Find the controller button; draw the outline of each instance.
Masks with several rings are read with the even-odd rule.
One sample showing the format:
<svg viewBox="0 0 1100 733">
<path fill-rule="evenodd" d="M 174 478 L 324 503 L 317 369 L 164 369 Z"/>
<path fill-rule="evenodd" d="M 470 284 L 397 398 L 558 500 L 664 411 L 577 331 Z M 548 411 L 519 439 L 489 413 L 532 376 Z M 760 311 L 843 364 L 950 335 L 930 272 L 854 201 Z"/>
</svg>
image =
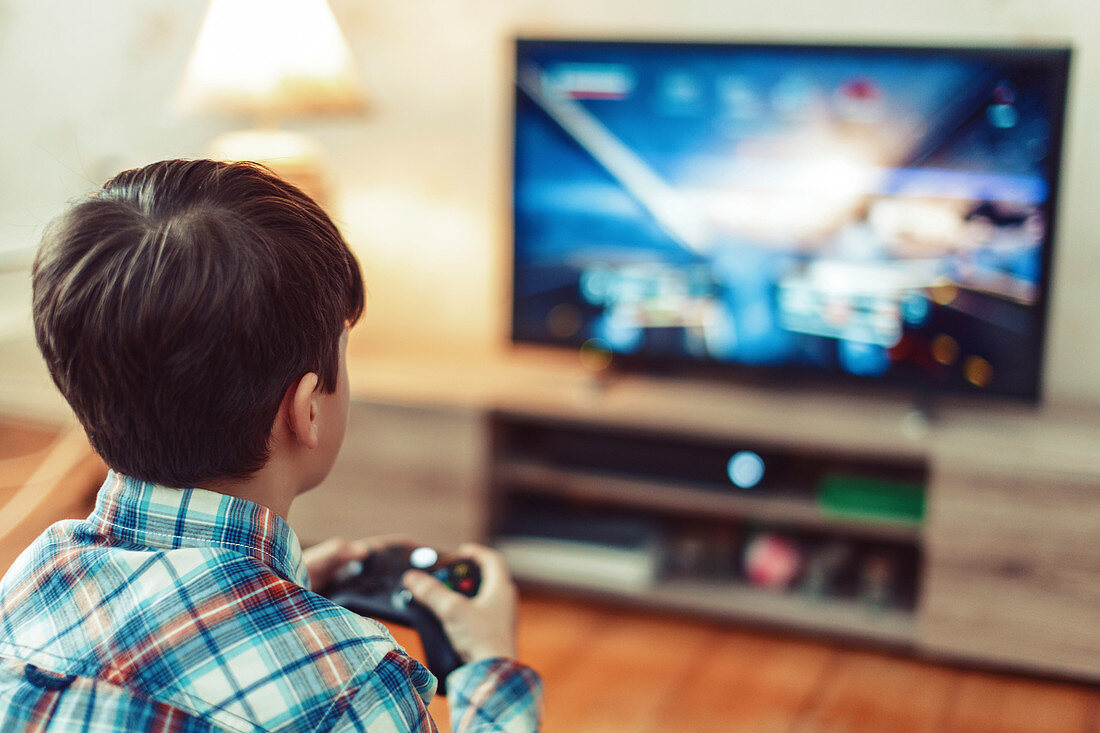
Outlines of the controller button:
<svg viewBox="0 0 1100 733">
<path fill-rule="evenodd" d="M 445 569 L 439 569 L 433 573 L 435 578 L 441 582 L 447 583 L 450 577 L 450 573 Z"/>
<path fill-rule="evenodd" d="M 468 575 L 469 567 L 466 563 L 460 562 L 454 566 L 454 575 L 459 578 L 464 578 Z"/>
<path fill-rule="evenodd" d="M 473 591 L 474 585 L 472 578 L 467 577 L 459 580 L 457 584 L 457 588 L 460 592 L 468 594 Z"/>
<path fill-rule="evenodd" d="M 411 551 L 409 561 L 412 567 L 419 569 L 425 569 L 434 565 L 438 559 L 438 554 L 433 548 L 427 547 L 419 547 Z"/>
</svg>

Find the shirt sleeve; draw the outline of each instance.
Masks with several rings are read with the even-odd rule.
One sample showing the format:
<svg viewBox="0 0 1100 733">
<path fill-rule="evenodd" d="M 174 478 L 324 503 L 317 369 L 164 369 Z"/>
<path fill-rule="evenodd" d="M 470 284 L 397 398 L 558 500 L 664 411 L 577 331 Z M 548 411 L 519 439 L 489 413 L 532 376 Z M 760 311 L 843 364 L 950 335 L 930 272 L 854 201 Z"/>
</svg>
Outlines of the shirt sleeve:
<svg viewBox="0 0 1100 733">
<path fill-rule="evenodd" d="M 503 658 L 494 658 L 465 665 L 453 671 L 447 678 L 448 697 L 454 733 L 526 733 L 538 730 L 541 716 L 542 680 L 534 670 L 514 660 Z"/>
</svg>

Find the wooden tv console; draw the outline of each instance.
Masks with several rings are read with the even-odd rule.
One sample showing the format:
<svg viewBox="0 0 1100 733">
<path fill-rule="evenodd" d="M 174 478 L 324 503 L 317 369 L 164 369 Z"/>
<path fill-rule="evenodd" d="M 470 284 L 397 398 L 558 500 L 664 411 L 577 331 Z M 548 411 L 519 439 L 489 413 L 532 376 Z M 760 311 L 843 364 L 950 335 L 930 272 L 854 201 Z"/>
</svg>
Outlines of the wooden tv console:
<svg viewBox="0 0 1100 733">
<path fill-rule="evenodd" d="M 1095 408 L 1029 408 L 944 400 L 928 423 L 913 418 L 912 403 L 898 397 L 868 396 L 849 390 L 765 387 L 630 375 L 598 378 L 580 368 L 572 356 L 535 350 L 494 358 L 448 361 L 435 357 L 354 357 L 351 363 L 353 402 L 347 440 L 327 484 L 297 500 L 290 521 L 307 544 L 333 534 L 354 537 L 399 532 L 448 549 L 470 538 L 491 542 L 501 502 L 516 491 L 663 515 L 764 522 L 916 547 L 920 559 L 915 610 L 878 609 L 850 601 L 764 591 L 741 584 L 671 580 L 641 592 L 545 585 L 625 602 L 887 644 L 926 655 L 1024 671 L 1100 681 L 1100 416 Z M 609 475 L 516 456 L 503 447 L 516 424 L 645 435 L 649 437 L 772 446 L 793 453 L 920 468 L 926 475 L 926 511 L 923 521 L 892 521 L 830 516 L 813 504 L 746 493 L 706 491 L 673 481 Z"/>
</svg>

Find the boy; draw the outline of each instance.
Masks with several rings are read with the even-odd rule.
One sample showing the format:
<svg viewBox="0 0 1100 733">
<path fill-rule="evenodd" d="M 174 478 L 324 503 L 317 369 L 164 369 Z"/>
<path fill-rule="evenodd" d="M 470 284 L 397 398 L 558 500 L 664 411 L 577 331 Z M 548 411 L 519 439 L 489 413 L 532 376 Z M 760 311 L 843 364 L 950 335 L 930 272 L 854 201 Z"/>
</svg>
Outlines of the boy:
<svg viewBox="0 0 1100 733">
<path fill-rule="evenodd" d="M 326 214 L 302 192 L 255 165 L 173 160 L 123 172 L 49 226 L 33 266 L 33 300 L 36 337 L 52 376 L 111 471 L 87 520 L 56 523 L 22 553 L 0 583 L 0 730 L 280 731 L 377 730 L 435 730 L 426 710 L 437 681 L 398 647 L 384 626 L 334 605 L 316 593 L 343 563 L 366 556 L 372 544 L 331 541 L 304 553 L 285 519 L 294 497 L 318 484 L 328 474 L 343 439 L 348 415 L 347 331 L 362 315 L 364 295 L 358 263 Z M 485 547 L 461 548 L 482 567 L 479 595 L 467 600 L 424 573 L 410 573 L 403 581 L 416 598 L 435 611 L 466 664 L 447 678 L 455 730 L 529 730 L 537 727 L 541 683 L 534 672 L 514 660 L 515 591 L 500 556 Z"/>
</svg>

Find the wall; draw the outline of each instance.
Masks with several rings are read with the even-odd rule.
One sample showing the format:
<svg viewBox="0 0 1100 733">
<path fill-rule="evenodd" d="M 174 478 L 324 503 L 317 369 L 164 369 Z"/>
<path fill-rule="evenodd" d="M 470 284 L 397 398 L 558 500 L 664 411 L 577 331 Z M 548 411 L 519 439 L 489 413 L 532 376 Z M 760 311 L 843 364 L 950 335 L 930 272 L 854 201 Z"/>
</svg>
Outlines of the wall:
<svg viewBox="0 0 1100 733">
<path fill-rule="evenodd" d="M 370 350 L 440 344 L 451 349 L 487 349 L 501 344 L 505 330 L 505 297 L 509 38 L 513 33 L 674 38 L 1013 43 L 1032 39 L 1073 44 L 1075 50 L 1047 370 L 1047 394 L 1056 400 L 1100 402 L 1100 340 L 1092 334 L 1100 312 L 1100 248 L 1092 218 L 1100 192 L 1100 101 L 1088 91 L 1100 88 L 1100 29 L 1093 0 L 880 0 L 779 0 L 735 3 L 728 0 L 554 0 L 331 0 L 350 42 L 373 100 L 371 114 L 361 119 L 289 123 L 317 137 L 329 150 L 340 198 L 334 207 L 364 263 L 372 298 L 358 341 Z M 33 243 L 43 223 L 66 200 L 118 169 L 173 155 L 197 155 L 214 134 L 234 127 L 233 121 L 187 118 L 173 108 L 172 97 L 205 6 L 196 0 L 77 2 L 0 2 L 0 97 L 4 105 L 0 143 L 0 251 Z M 25 303 L 25 294 L 8 287 L 6 297 Z"/>
</svg>

